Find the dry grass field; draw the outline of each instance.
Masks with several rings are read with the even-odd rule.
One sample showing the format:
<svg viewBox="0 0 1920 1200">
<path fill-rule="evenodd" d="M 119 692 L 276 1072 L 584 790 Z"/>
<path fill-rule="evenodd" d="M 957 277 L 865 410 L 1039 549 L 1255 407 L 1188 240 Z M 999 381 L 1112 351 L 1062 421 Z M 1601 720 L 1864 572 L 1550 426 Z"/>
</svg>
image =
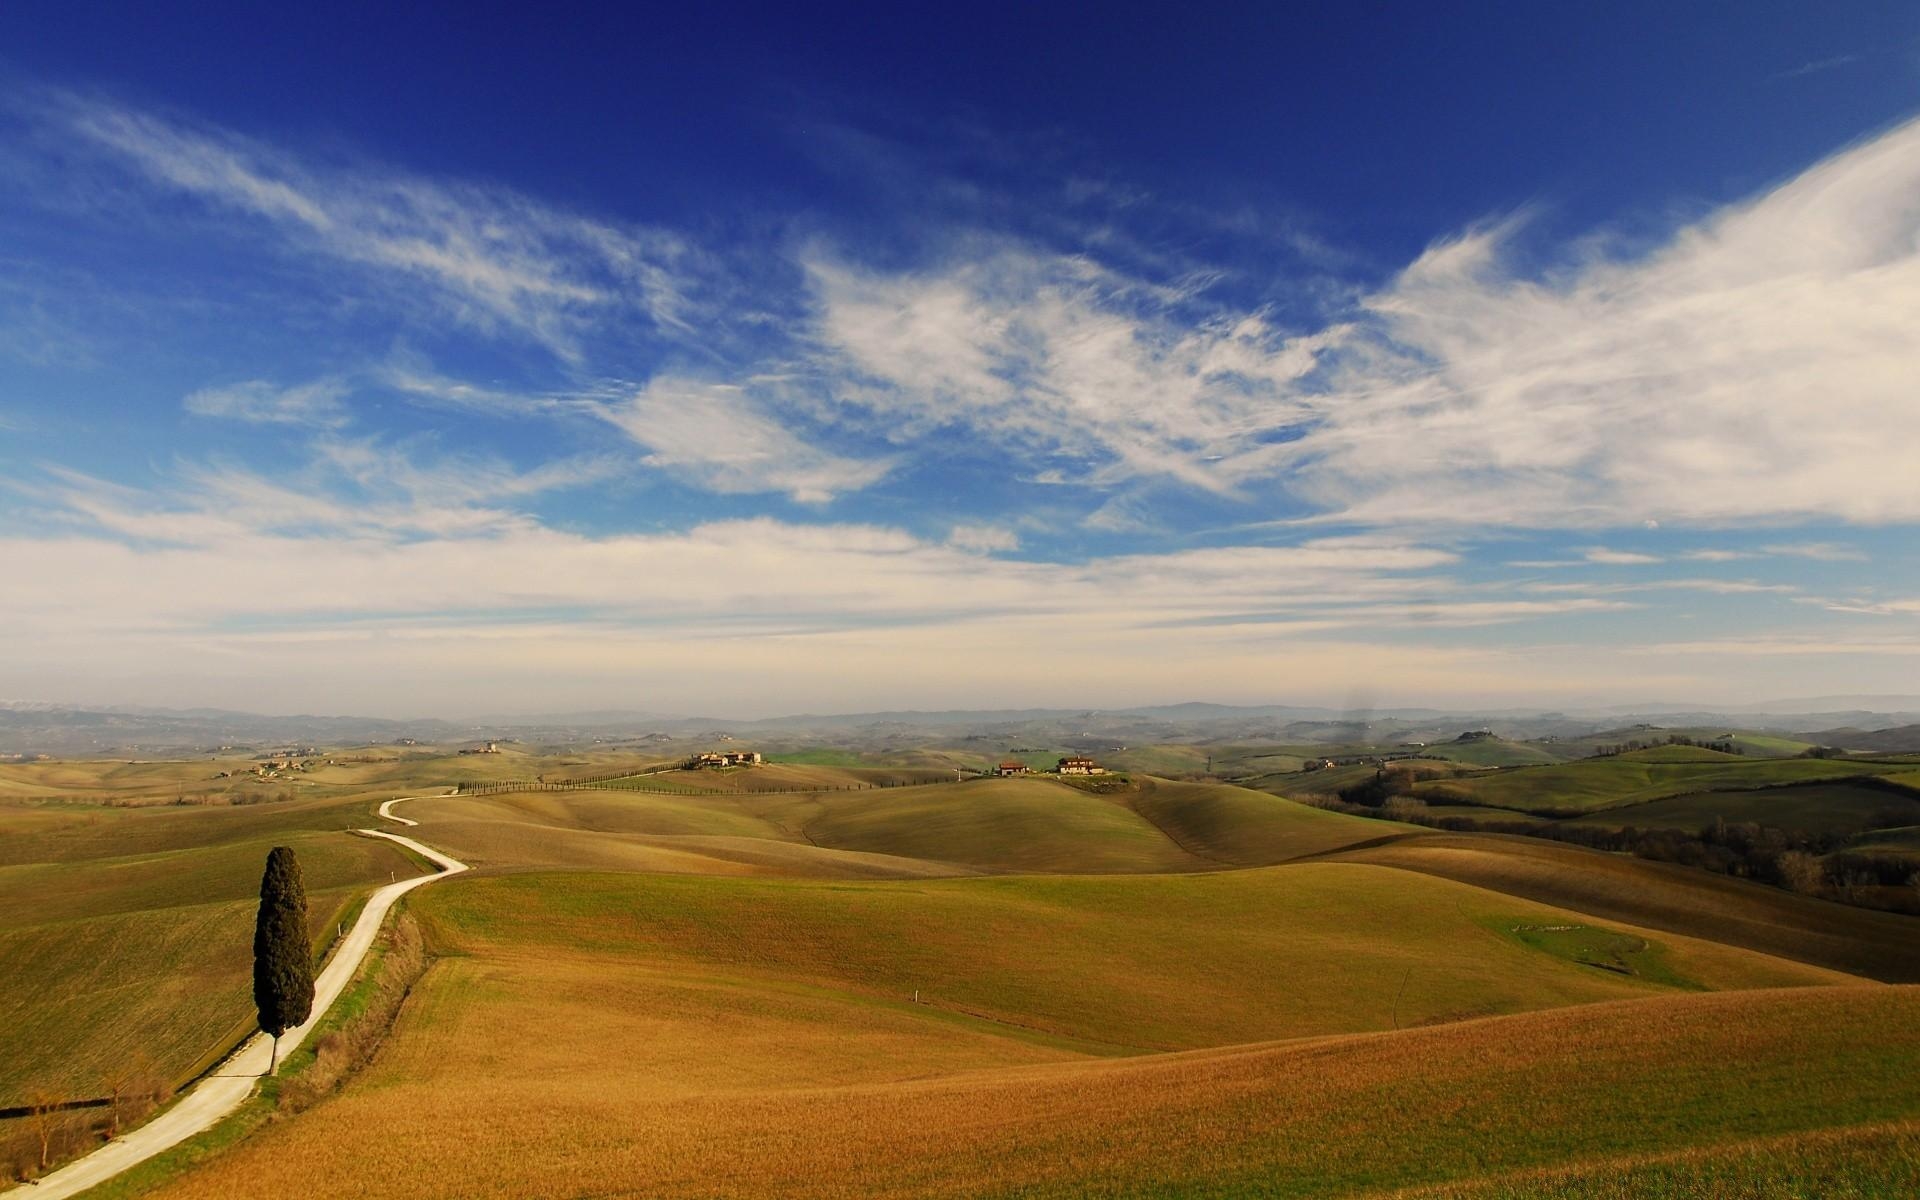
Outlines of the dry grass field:
<svg viewBox="0 0 1920 1200">
<path fill-rule="evenodd" d="M 416 907 L 444 951 L 377 1062 L 338 1096 L 182 1177 L 161 1196 L 592 1196 L 1331 1195 L 1912 1117 L 1920 1108 L 1920 990 L 1863 986 L 1701 994 L 1625 981 L 1507 944 L 1456 906 L 1484 894 L 1458 885 L 1380 900 L 1389 871 L 1333 864 L 1180 879 L 992 880 L 846 885 L 552 875 L 463 881 L 423 897 Z M 1628 987 L 1644 998 L 1383 1032 L 1333 1033 L 1385 1023 L 1384 983 L 1412 960 L 1430 975 L 1420 1015 L 1480 1001 L 1565 1003 Z M 1317 921 L 1363 894 L 1384 911 L 1346 938 Z M 1671 945 L 1681 970 L 1794 970 L 1775 963 L 1709 964 Z M 1292 1040 L 1156 1054 L 1166 1044 L 1240 1043 L 1277 1033 Z M 908 989 L 914 979 L 952 981 L 916 1006 Z M 1131 937 L 1145 913 L 1165 920 Z"/>
<path fill-rule="evenodd" d="M 1097 796 L 1045 779 L 1015 778 L 849 790 L 707 793 L 606 790 L 434 796 L 417 801 L 409 812 L 450 851 L 479 866 L 577 866 L 700 873 L 766 873 L 860 877 L 991 872 L 1137 873 L 1207 870 L 1235 864 L 1270 864 L 1378 838 L 1405 828 L 1334 813 L 1228 785 L 1143 780 L 1136 791 Z"/>
</svg>

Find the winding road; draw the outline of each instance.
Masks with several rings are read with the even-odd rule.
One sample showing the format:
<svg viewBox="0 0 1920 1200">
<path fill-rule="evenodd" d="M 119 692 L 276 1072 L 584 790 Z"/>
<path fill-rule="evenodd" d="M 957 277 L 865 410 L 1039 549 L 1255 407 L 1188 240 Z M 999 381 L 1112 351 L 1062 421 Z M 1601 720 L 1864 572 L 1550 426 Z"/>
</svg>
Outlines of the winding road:
<svg viewBox="0 0 1920 1200">
<path fill-rule="evenodd" d="M 29 1185 L 23 1184 L 7 1194 L 43 1200 L 76 1195 L 206 1130 L 239 1107 L 250 1096 L 272 1060 L 271 1038 L 257 1033 L 157 1118 Z M 352 928 L 316 980 L 312 1014 L 306 1023 L 283 1034 L 282 1060 L 301 1045 L 357 972 L 393 904 L 407 892 L 467 870 L 468 866 L 408 837 L 364 828 L 357 833 L 392 841 L 425 857 L 440 869 L 435 873 L 389 884 L 373 892 Z M 391 806 L 415 797 L 403 797 L 381 803 L 378 815 L 402 825 L 416 826 L 418 822 L 392 815 Z"/>
</svg>

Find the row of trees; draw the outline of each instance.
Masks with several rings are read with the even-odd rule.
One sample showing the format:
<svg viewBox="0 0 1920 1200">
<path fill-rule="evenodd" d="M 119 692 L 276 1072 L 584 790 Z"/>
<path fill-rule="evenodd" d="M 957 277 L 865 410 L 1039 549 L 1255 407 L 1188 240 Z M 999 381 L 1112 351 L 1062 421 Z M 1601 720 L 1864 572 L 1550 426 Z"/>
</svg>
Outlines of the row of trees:
<svg viewBox="0 0 1920 1200">
<path fill-rule="evenodd" d="M 1669 746 L 1697 747 L 1733 755 L 1745 755 L 1745 747 L 1735 741 L 1727 739 L 1697 739 L 1684 735 L 1670 735 L 1663 739 L 1637 740 L 1596 746 L 1591 757 L 1609 757 L 1631 752 Z"/>
</svg>

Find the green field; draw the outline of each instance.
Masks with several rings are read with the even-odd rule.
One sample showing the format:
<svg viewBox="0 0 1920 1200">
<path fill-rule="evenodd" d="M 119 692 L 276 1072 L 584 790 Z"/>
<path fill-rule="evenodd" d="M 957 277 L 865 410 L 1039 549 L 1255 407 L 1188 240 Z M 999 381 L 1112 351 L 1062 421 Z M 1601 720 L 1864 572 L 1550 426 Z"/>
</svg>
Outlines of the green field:
<svg viewBox="0 0 1920 1200">
<path fill-rule="evenodd" d="M 1659 828 L 1698 829 L 1717 820 L 1733 823 L 1750 822 L 1772 827 L 1814 833 L 1846 833 L 1893 821 L 1920 822 L 1920 792 L 1898 787 L 1839 781 L 1728 791 L 1698 792 L 1608 809 L 1605 813 L 1606 824 Z"/>
</svg>

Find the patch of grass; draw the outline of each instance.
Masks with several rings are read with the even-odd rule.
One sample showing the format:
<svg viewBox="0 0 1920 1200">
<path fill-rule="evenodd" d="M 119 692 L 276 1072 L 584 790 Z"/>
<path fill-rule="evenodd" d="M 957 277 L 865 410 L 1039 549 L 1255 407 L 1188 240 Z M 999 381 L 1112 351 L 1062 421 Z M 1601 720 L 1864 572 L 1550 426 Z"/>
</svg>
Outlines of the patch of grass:
<svg viewBox="0 0 1920 1200">
<path fill-rule="evenodd" d="M 1920 1120 L 1785 1135 L 1652 1156 L 1608 1160 L 1490 1180 L 1394 1193 L 1406 1200 L 1801 1200 L 1883 1200 L 1920 1195 Z"/>
<path fill-rule="evenodd" d="M 1686 990 L 1705 990 L 1695 981 L 1674 972 L 1664 948 L 1644 937 L 1579 922 L 1544 922 L 1522 918 L 1499 918 L 1492 926 L 1530 948 L 1578 965 Z"/>
</svg>

